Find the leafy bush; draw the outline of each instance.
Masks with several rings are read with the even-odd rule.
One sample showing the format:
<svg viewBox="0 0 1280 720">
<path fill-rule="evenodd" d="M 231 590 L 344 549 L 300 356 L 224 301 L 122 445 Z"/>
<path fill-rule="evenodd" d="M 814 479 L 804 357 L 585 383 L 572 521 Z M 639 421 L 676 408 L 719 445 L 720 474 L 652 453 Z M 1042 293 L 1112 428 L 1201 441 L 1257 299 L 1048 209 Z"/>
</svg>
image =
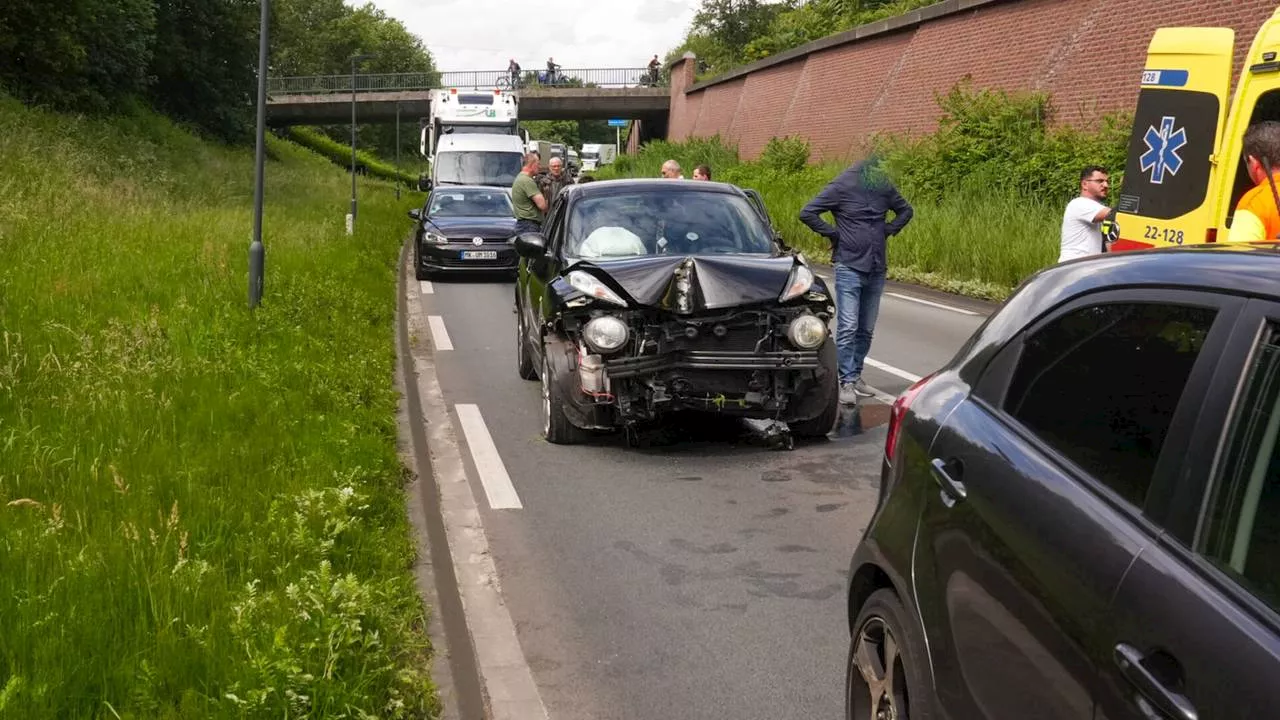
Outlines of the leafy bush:
<svg viewBox="0 0 1280 720">
<path fill-rule="evenodd" d="M 1122 179 L 1130 121 L 1119 115 L 1102 116 L 1098 128 L 1088 129 L 1049 126 L 1053 110 L 1048 96 L 1042 93 L 1012 94 L 991 90 L 974 91 L 965 80 L 937 99 L 942 112 L 937 131 L 922 138 L 882 137 L 872 142 L 885 157 L 890 172 L 904 189 L 916 196 L 939 200 L 954 187 L 981 182 L 994 192 L 1063 203 L 1078 192 L 1078 174 L 1084 166 L 1097 163 L 1105 166 Z"/>
<path fill-rule="evenodd" d="M 764 167 L 783 172 L 798 172 L 807 165 L 810 157 L 810 145 L 804 138 L 796 136 L 790 136 L 783 138 L 771 138 L 764 149 L 759 162 Z"/>
</svg>

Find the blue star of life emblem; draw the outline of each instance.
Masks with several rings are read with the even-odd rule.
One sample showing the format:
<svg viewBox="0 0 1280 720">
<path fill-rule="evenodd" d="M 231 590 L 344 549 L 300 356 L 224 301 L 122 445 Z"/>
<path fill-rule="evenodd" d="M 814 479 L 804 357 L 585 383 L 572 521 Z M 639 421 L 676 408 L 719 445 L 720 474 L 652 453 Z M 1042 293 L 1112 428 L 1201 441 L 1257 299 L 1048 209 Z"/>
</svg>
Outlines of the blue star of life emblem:
<svg viewBox="0 0 1280 720">
<path fill-rule="evenodd" d="M 1153 184 L 1162 184 L 1166 171 L 1171 175 L 1176 175 L 1184 161 L 1177 152 L 1187 144 L 1185 128 L 1174 129 L 1175 118 L 1171 116 L 1163 116 L 1158 130 L 1154 125 L 1149 127 L 1143 139 L 1148 149 L 1140 158 L 1140 168 L 1142 172 L 1150 172 L 1150 179 Z"/>
</svg>

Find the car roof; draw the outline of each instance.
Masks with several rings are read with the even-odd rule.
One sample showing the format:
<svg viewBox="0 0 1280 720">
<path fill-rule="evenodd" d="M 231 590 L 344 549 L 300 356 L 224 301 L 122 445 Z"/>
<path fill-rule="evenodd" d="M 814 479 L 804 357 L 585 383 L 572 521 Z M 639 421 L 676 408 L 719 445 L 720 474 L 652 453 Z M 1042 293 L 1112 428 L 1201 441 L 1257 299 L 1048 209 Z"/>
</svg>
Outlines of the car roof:
<svg viewBox="0 0 1280 720">
<path fill-rule="evenodd" d="M 509 195 L 509 188 L 505 186 L 489 185 L 466 185 L 443 184 L 432 187 L 432 194 L 439 192 L 465 191 L 476 192 L 500 192 Z"/>
<path fill-rule="evenodd" d="M 591 197 L 601 195 L 666 190 L 673 188 L 683 188 L 687 190 L 742 196 L 742 190 L 734 185 L 720 182 L 686 179 L 646 178 L 627 178 L 629 179 L 597 180 L 587 183 L 580 183 L 567 186 L 565 190 L 572 197 Z"/>
<path fill-rule="evenodd" d="M 1280 301 L 1280 242 L 1216 243 L 1099 254 L 1055 264 L 1029 277 L 970 339 L 952 361 L 958 367 L 967 368 L 962 373 L 977 372 L 996 350 L 1054 308 L 1077 297 L 1106 290 L 1135 289 L 1170 289 L 1211 292 Z M 971 383 L 976 377 L 966 377 Z"/>
</svg>

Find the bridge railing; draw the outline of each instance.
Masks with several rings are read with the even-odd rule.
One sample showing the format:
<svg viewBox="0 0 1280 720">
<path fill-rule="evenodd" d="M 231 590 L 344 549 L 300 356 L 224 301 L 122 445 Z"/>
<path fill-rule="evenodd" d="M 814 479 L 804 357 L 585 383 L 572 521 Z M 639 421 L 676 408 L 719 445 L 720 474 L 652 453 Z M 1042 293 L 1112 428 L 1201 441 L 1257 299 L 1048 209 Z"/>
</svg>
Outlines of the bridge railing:
<svg viewBox="0 0 1280 720">
<path fill-rule="evenodd" d="M 615 88 L 642 87 L 667 87 L 667 79 L 661 75 L 654 79 L 647 68 L 602 68 L 568 69 L 562 68 L 550 77 L 545 69 L 523 71 L 515 78 L 508 70 L 362 74 L 355 75 L 355 91 L 400 91 L 455 87 L 461 89 L 507 89 L 587 87 Z M 352 92 L 352 75 L 268 77 L 268 93 L 272 95 L 313 94 Z"/>
</svg>

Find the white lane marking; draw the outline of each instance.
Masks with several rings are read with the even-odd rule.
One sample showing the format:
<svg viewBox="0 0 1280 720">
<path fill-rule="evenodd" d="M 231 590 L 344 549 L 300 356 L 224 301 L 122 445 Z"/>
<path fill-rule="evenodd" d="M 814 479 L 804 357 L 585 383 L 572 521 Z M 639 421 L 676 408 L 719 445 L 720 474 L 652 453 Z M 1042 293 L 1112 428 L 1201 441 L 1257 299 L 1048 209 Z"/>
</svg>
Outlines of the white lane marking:
<svg viewBox="0 0 1280 720">
<path fill-rule="evenodd" d="M 482 485 L 492 509 L 522 509 L 522 504 L 507 472 L 477 405 L 476 404 L 455 404 L 455 408 Z"/>
<path fill-rule="evenodd" d="M 882 362 L 877 361 L 867 357 L 864 361 L 865 364 L 897 376 L 912 383 L 919 381 L 921 377 Z"/>
<path fill-rule="evenodd" d="M 872 393 L 874 398 L 885 404 L 891 405 L 895 402 L 897 398 L 869 385 L 867 386 L 868 390 Z"/>
<path fill-rule="evenodd" d="M 431 315 L 427 318 L 436 350 L 452 350 L 454 349 L 444 323 L 443 317 L 438 315 Z"/>
<path fill-rule="evenodd" d="M 973 316 L 978 316 L 981 314 L 976 312 L 919 298 L 904 294 L 892 292 L 887 292 L 884 294 L 897 298 L 913 302 L 958 313 Z"/>
<path fill-rule="evenodd" d="M 433 294 L 433 286 L 431 281 L 420 281 L 420 289 L 421 293 L 426 294 Z"/>
</svg>

